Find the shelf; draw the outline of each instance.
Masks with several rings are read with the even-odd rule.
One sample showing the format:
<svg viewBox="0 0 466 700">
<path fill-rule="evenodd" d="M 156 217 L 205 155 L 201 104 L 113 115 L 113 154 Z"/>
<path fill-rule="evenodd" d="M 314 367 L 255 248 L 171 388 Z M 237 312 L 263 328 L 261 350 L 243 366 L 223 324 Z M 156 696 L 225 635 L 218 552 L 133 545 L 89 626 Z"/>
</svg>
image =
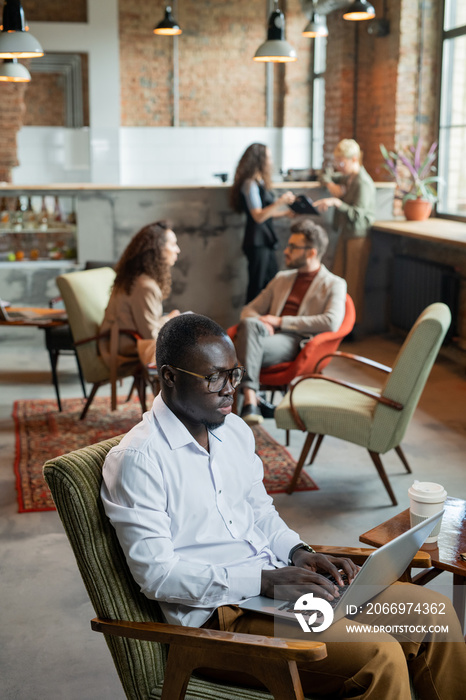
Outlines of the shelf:
<svg viewBox="0 0 466 700">
<path fill-rule="evenodd" d="M 73 267 L 78 267 L 77 259 L 63 259 L 57 260 L 44 259 L 32 260 L 27 259 L 20 261 L 0 261 L 0 269 L 20 267 L 49 267 L 53 268 L 66 266 Z"/>
<path fill-rule="evenodd" d="M 55 228 L 42 229 L 36 228 L 15 230 L 11 229 L 4 229 L 0 228 L 0 234 L 7 235 L 16 235 L 21 234 L 34 235 L 41 234 L 65 234 L 76 233 L 76 225 L 71 225 L 67 227 Z"/>
</svg>

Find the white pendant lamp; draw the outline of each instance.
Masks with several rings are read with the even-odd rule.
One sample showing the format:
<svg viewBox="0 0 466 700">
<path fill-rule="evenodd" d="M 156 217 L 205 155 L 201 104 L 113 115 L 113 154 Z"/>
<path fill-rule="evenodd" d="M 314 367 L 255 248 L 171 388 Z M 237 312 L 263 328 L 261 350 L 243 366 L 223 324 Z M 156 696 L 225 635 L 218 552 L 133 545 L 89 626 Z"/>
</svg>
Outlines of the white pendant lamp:
<svg viewBox="0 0 466 700">
<path fill-rule="evenodd" d="M 359 21 L 373 19 L 375 16 L 375 10 L 373 6 L 366 0 L 355 0 L 345 13 L 343 15 L 343 19 L 351 21 Z"/>
<path fill-rule="evenodd" d="M 166 5 L 165 14 L 164 18 L 153 30 L 154 34 L 169 36 L 174 36 L 182 34 L 182 30 L 175 19 L 172 14 L 172 9 L 170 5 Z"/>
<path fill-rule="evenodd" d="M 308 38 L 328 37 L 328 30 L 325 17 L 317 14 L 313 12 L 309 22 L 306 26 L 301 35 Z"/>
<path fill-rule="evenodd" d="M 267 39 L 257 50 L 253 58 L 254 61 L 279 63 L 292 62 L 297 60 L 297 55 L 295 50 L 285 39 L 285 19 L 284 15 L 277 7 L 270 15 L 268 23 Z"/>
<path fill-rule="evenodd" d="M 17 83 L 28 82 L 31 80 L 31 76 L 27 68 L 23 65 L 15 58 L 11 59 L 5 59 L 0 65 L 0 82 L 12 82 Z"/>
<path fill-rule="evenodd" d="M 25 23 L 24 12 L 20 0 L 5 0 L 3 10 L 3 27 L 0 33 L 0 58 L 9 59 L 39 57 L 45 54 L 40 44 L 30 32 L 26 30 Z"/>
</svg>

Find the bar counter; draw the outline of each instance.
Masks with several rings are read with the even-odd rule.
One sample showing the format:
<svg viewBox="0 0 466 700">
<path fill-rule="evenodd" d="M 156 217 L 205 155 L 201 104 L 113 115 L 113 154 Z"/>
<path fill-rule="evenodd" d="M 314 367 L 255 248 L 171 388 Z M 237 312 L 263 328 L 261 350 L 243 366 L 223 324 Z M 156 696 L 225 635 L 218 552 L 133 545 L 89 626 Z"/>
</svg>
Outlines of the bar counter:
<svg viewBox="0 0 466 700">
<path fill-rule="evenodd" d="M 228 200 L 230 184 L 198 186 L 136 187 L 102 186 L 91 184 L 71 184 L 24 186 L 12 184 L 0 185 L 0 196 L 37 195 L 70 195 L 75 197 L 77 222 L 77 262 L 80 267 L 87 261 L 116 261 L 132 236 L 143 226 L 153 221 L 164 219 L 171 221 L 179 241 L 181 254 L 173 272 L 172 293 L 165 306 L 167 310 L 178 308 L 182 311 L 192 310 L 212 317 L 225 327 L 236 323 L 244 302 L 247 283 L 247 263 L 241 249 L 246 217 L 231 210 Z M 54 282 L 57 272 L 43 263 L 0 262 L 0 296 L 15 305 L 41 305 L 47 303 L 47 298 L 57 294 Z M 306 192 L 313 200 L 326 196 L 327 192 L 318 182 L 278 182 L 273 186 L 278 190 L 289 189 L 297 194 Z M 377 187 L 377 210 L 381 218 L 389 218 L 392 212 L 394 188 L 391 183 L 380 183 Z M 289 234 L 290 219 L 285 218 L 274 221 L 280 244 L 277 251 L 279 263 Z M 329 230 L 330 244 L 325 263 L 332 259 L 335 237 L 331 229 L 332 211 L 317 218 Z"/>
</svg>

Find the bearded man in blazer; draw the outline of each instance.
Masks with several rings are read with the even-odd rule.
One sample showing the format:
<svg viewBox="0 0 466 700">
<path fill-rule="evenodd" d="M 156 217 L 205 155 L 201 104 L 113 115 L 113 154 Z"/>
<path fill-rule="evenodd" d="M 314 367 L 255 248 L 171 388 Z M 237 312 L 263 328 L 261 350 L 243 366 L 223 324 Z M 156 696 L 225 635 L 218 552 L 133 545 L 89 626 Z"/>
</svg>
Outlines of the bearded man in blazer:
<svg viewBox="0 0 466 700">
<path fill-rule="evenodd" d="M 287 269 L 278 273 L 258 296 L 243 308 L 235 342 L 238 358 L 247 370 L 242 386 L 244 401 L 241 416 L 248 424 L 262 423 L 263 417 L 273 416 L 273 407 L 258 396 L 260 368 L 294 360 L 302 346 L 318 333 L 338 330 L 344 318 L 346 298 L 346 284 L 345 280 L 329 272 L 321 262 L 328 245 L 328 236 L 324 229 L 309 219 L 302 219 L 292 225 L 287 246 L 283 252 Z"/>
</svg>

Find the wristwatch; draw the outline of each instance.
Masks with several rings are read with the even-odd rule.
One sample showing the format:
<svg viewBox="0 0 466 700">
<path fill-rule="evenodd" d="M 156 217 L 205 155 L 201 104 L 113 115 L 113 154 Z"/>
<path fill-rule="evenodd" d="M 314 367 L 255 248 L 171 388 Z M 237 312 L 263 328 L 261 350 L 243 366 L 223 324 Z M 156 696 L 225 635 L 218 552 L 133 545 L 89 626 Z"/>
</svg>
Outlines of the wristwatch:
<svg viewBox="0 0 466 700">
<path fill-rule="evenodd" d="M 290 566 L 294 566 L 293 560 L 293 556 L 296 551 L 300 549 L 304 549 L 306 551 L 310 553 L 315 553 L 315 551 L 311 546 L 306 543 L 302 542 L 300 542 L 291 549 L 288 556 L 288 565 Z"/>
</svg>

